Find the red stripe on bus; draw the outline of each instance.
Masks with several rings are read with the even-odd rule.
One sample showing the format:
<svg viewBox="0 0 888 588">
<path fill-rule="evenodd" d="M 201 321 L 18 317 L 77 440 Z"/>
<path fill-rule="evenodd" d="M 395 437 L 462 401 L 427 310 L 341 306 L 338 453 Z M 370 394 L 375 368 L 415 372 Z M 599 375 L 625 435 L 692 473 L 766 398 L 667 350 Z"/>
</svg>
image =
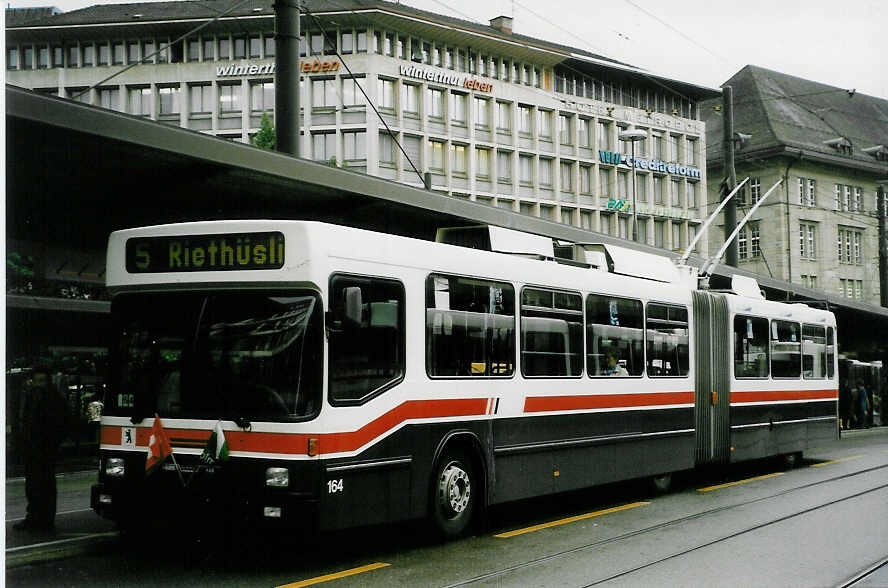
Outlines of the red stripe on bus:
<svg viewBox="0 0 888 588">
<path fill-rule="evenodd" d="M 797 400 L 834 400 L 838 398 L 838 392 L 835 388 L 825 390 L 774 391 L 757 391 L 731 392 L 731 403 L 766 402 Z"/>
<path fill-rule="evenodd" d="M 304 434 L 226 431 L 225 435 L 230 451 L 258 452 L 288 454 L 306 454 L 309 438 L 317 439 L 317 447 L 320 454 L 354 451 L 408 420 L 484 415 L 488 398 L 468 399 L 407 401 L 355 431 L 338 433 Z M 198 441 L 205 443 L 210 434 L 209 430 L 176 429 L 166 428 L 168 435 L 183 444 Z M 106 426 L 102 428 L 101 440 L 103 444 L 121 445 L 122 426 Z M 136 446 L 146 447 L 152 428 L 143 426 L 136 429 Z"/>
<path fill-rule="evenodd" d="M 529 397 L 525 399 L 524 413 L 555 411 L 593 409 L 638 407 L 647 406 L 664 406 L 694 403 L 694 392 L 686 392 L 614 394 L 584 395 L 580 396 L 559 396 Z"/>
</svg>

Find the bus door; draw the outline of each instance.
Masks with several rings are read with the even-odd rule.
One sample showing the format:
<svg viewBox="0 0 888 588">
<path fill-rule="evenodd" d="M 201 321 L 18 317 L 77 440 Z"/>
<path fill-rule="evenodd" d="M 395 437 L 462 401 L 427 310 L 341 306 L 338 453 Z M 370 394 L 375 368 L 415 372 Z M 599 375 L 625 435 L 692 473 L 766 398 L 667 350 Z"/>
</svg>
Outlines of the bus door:
<svg viewBox="0 0 888 588">
<path fill-rule="evenodd" d="M 696 465 L 727 463 L 730 457 L 730 341 L 728 307 L 725 295 L 703 291 L 694 291 L 693 296 L 695 359 L 695 399 Z"/>
</svg>

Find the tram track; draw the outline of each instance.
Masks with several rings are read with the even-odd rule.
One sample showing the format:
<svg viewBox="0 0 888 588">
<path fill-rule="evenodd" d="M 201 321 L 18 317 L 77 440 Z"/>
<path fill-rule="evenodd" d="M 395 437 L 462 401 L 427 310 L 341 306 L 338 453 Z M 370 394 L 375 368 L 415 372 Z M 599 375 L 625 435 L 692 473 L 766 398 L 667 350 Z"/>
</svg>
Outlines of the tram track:
<svg viewBox="0 0 888 588">
<path fill-rule="evenodd" d="M 888 555 L 864 568 L 849 578 L 836 585 L 836 588 L 852 588 L 882 568 L 888 566 Z"/>
<path fill-rule="evenodd" d="M 611 537 L 553 553 L 447 585 L 446 588 L 452 588 L 471 585 L 526 569 L 583 551 L 600 547 L 712 515 L 777 498 L 799 491 L 888 468 L 888 463 L 790 488 L 773 494 L 702 511 Z M 585 586 L 593 586 L 640 570 L 755 530 L 841 502 L 888 487 L 888 483 L 877 487 L 873 488 L 770 521 L 734 533 L 633 568 L 594 582 Z M 885 564 L 888 560 L 870 569 L 870 573 Z M 852 581 L 857 582 L 860 578 Z"/>
</svg>

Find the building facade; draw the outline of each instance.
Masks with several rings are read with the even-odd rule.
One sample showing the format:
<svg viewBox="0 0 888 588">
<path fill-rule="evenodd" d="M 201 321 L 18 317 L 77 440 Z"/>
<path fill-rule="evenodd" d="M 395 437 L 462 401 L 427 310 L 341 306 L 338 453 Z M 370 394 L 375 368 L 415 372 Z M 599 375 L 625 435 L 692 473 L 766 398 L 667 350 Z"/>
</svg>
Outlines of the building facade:
<svg viewBox="0 0 888 588">
<path fill-rule="evenodd" d="M 432 174 L 432 189 L 444 194 L 621 237 L 632 236 L 632 189 L 635 193 L 639 241 L 680 251 L 693 239 L 705 215 L 706 175 L 706 135 L 698 113 L 698 101 L 718 95 L 710 89 L 651 75 L 612 59 L 513 33 L 511 18 L 498 17 L 485 26 L 388 2 L 306 2 L 309 11 L 302 18 L 302 156 L 422 187 L 424 172 Z M 225 6 L 213 11 L 212 3 L 174 2 L 98 6 L 14 24 L 7 29 L 7 79 L 10 84 L 248 143 L 260 127 L 263 114 L 274 117 L 274 17 L 271 2 L 259 2 L 211 22 Z M 631 144 L 619 140 L 620 131 L 643 130 L 645 139 Z M 208 22 L 198 33 L 188 32 Z"/>
<path fill-rule="evenodd" d="M 784 181 L 755 212 L 738 237 L 739 267 L 782 280 L 876 305 L 880 303 L 879 275 L 878 182 L 888 178 L 888 101 L 748 65 L 725 83 L 734 89 L 734 132 L 751 136 L 735 141 L 735 166 L 738 182 L 749 176 L 749 184 L 739 193 L 738 221 L 779 179 Z M 711 179 L 708 198 L 712 204 L 723 197 L 720 184 L 725 175 L 721 144 L 723 131 L 721 101 L 708 101 L 701 105 L 709 139 L 710 153 L 707 163 Z M 723 242 L 723 230 L 710 234 L 710 247 L 713 251 Z"/>
</svg>

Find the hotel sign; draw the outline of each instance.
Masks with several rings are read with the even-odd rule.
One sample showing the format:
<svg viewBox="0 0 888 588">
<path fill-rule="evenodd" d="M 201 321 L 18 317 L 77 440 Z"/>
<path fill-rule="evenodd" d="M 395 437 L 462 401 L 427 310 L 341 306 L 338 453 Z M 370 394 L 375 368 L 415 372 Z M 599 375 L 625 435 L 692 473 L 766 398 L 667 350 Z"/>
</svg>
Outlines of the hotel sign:
<svg viewBox="0 0 888 588">
<path fill-rule="evenodd" d="M 615 165 L 624 165 L 641 169 L 681 176 L 696 179 L 701 179 L 701 172 L 699 169 L 674 163 L 668 163 L 654 159 L 634 158 L 628 155 L 607 151 L 599 150 L 600 162 Z"/>
<path fill-rule="evenodd" d="M 702 133 L 702 124 L 696 121 L 692 121 L 652 112 L 648 115 L 646 111 L 629 107 L 618 107 L 608 106 L 603 103 L 599 104 L 580 102 L 568 100 L 560 100 L 564 107 L 583 113 L 599 116 L 605 116 L 646 125 L 654 125 L 687 132 Z"/>
<path fill-rule="evenodd" d="M 493 88 L 493 84 L 474 79 L 468 76 L 463 76 L 455 73 L 429 68 L 424 68 L 407 65 L 401 65 L 399 71 L 400 75 L 407 77 L 464 88 L 487 93 L 492 92 Z"/>
<path fill-rule="evenodd" d="M 216 77 L 233 77 L 249 75 L 273 75 L 275 72 L 275 62 L 261 64 L 234 64 L 216 68 Z M 301 73 L 307 73 L 311 74 L 322 73 L 330 73 L 339 71 L 341 65 L 339 61 L 319 61 L 321 60 L 307 61 L 300 61 L 299 69 Z"/>
</svg>

